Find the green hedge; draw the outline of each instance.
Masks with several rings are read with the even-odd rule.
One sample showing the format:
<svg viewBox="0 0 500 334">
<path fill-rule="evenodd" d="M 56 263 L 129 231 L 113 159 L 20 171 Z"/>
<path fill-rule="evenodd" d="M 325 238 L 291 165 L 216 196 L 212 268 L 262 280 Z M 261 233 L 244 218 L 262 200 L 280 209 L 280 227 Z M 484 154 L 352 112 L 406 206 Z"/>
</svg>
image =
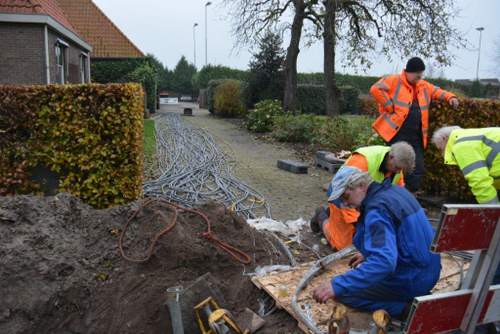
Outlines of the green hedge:
<svg viewBox="0 0 500 334">
<path fill-rule="evenodd" d="M 206 102 L 206 106 L 210 113 L 214 113 L 214 98 L 217 86 L 221 84 L 226 80 L 222 79 L 217 79 L 215 80 L 210 80 L 207 87 L 205 100 Z"/>
<path fill-rule="evenodd" d="M 242 81 L 246 81 L 248 79 L 249 73 L 248 71 L 239 70 L 219 65 L 206 65 L 199 71 L 194 75 L 192 79 L 193 85 L 195 90 L 204 89 L 208 87 L 209 81 L 219 79 L 233 79 Z"/>
<path fill-rule="evenodd" d="M 456 110 L 444 102 L 432 103 L 429 114 L 430 136 L 437 129 L 446 125 L 458 125 L 464 128 L 479 128 L 500 126 L 500 101 L 488 100 L 461 99 L 459 108 Z M 432 194 L 448 196 L 450 198 L 474 202 L 474 198 L 466 181 L 462 173 L 457 166 L 444 165 L 442 154 L 431 143 L 425 153 L 425 161 L 427 169 L 423 182 L 423 189 Z"/>
<path fill-rule="evenodd" d="M 309 114 L 326 115 L 326 90 L 323 85 L 311 84 L 300 84 L 297 88 L 297 108 L 303 113 Z M 351 86 L 341 86 L 339 88 L 341 96 L 339 101 L 341 114 L 359 114 L 359 91 L 355 88 Z"/>
<path fill-rule="evenodd" d="M 367 145 L 374 142 L 373 133 L 371 126 L 373 118 L 364 116 L 350 115 L 346 115 L 333 118 L 328 116 L 323 116 L 308 114 L 303 114 L 295 115 L 288 113 L 275 116 L 272 135 L 276 140 L 286 142 L 296 142 L 312 144 L 319 148 L 332 151 L 347 150 L 352 150 L 358 147 Z"/>
<path fill-rule="evenodd" d="M 450 90 L 454 92 L 461 92 L 469 96 L 480 97 L 485 97 L 497 94 L 498 96 L 498 88 L 495 90 L 494 88 L 486 86 L 477 87 L 471 86 L 460 85 L 453 81 L 441 78 L 426 78 L 427 81 L 444 89 Z M 368 94 L 371 86 L 381 78 L 377 76 L 365 76 L 345 74 L 336 73 L 335 76 L 337 86 L 351 86 L 359 90 L 361 94 Z M 324 85 L 324 73 L 298 73 L 298 84 L 307 84 Z"/>
<path fill-rule="evenodd" d="M 96 59 L 91 62 L 91 72 L 92 82 L 104 84 L 111 83 L 137 82 L 142 84 L 146 93 L 148 111 L 154 113 L 156 110 L 156 99 L 158 84 L 158 75 L 154 67 L 149 58 L 145 57 L 146 58 L 128 58 L 115 60 L 111 59 Z"/>
<path fill-rule="evenodd" d="M 263 133 L 271 131 L 274 124 L 275 117 L 279 116 L 284 114 L 281 101 L 277 100 L 264 100 L 255 104 L 255 108 L 247 113 L 247 118 L 245 124 L 247 129 L 252 132 Z"/>
<path fill-rule="evenodd" d="M 359 76 L 355 75 L 341 74 L 337 73 L 335 76 L 337 86 L 351 86 L 357 89 L 362 93 L 368 93 L 370 88 L 379 78 L 374 76 Z M 299 73 L 297 78 L 299 84 L 307 84 L 324 85 L 324 73 Z"/>
<path fill-rule="evenodd" d="M 87 85 L 11 86 L 0 86 L 0 165 L 0 195 L 41 191 L 44 185 L 33 180 L 32 172 L 38 168 L 48 169 L 59 178 L 58 190 L 72 193 L 92 205 L 100 208 L 128 202 L 139 197 L 142 189 L 143 153 L 143 91 L 139 84 L 118 84 L 104 85 L 93 84 Z"/>
</svg>

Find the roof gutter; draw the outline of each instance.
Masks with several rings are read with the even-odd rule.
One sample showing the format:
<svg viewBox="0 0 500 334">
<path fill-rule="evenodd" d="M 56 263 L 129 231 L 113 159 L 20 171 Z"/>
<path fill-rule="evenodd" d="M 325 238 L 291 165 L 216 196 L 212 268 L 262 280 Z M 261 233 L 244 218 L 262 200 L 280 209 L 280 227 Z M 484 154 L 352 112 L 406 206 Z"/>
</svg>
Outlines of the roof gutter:
<svg viewBox="0 0 500 334">
<path fill-rule="evenodd" d="M 47 15 L 33 14 L 20 14 L 0 13 L 0 22 L 23 23 L 45 24 L 56 31 L 74 42 L 87 51 L 90 52 L 92 51 L 92 47 L 72 31 L 67 28 L 51 17 Z"/>
</svg>

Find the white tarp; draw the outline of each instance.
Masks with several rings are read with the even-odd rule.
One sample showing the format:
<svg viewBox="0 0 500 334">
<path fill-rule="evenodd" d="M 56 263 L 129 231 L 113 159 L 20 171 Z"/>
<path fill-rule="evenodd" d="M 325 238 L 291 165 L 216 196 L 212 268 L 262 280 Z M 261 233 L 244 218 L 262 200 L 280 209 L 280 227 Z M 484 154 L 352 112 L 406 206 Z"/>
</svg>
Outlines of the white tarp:
<svg viewBox="0 0 500 334">
<path fill-rule="evenodd" d="M 248 219 L 247 222 L 248 224 L 258 230 L 265 230 L 273 232 L 278 232 L 286 236 L 298 235 L 303 226 L 309 223 L 302 218 L 295 220 L 289 220 L 285 222 L 278 221 L 265 217 L 261 217 L 256 219 Z"/>
</svg>

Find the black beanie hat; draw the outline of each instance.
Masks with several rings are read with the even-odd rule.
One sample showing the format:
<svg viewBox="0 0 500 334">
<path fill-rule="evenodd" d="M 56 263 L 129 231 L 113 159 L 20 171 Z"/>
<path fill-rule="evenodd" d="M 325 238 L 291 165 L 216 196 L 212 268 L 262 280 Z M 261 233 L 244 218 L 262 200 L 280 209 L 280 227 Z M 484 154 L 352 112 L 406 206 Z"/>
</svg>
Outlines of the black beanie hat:
<svg viewBox="0 0 500 334">
<path fill-rule="evenodd" d="M 412 73 L 417 72 L 421 72 L 425 70 L 425 65 L 423 61 L 423 60 L 418 57 L 414 57 L 410 59 L 409 59 L 406 65 L 406 72 Z"/>
</svg>

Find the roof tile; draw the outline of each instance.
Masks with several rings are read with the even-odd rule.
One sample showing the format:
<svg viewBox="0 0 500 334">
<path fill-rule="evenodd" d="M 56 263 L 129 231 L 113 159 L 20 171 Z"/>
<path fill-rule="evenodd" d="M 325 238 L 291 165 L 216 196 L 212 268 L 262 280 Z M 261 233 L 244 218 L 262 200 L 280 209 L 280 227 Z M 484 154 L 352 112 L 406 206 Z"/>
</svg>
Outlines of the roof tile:
<svg viewBox="0 0 500 334">
<path fill-rule="evenodd" d="M 108 17 L 90 0 L 56 0 L 68 19 L 75 28 L 78 34 L 82 36 L 93 48 L 92 57 L 99 58 L 144 57 L 144 55 Z"/>
<path fill-rule="evenodd" d="M 51 16 L 55 20 L 73 32 L 77 32 L 68 20 L 63 11 L 60 7 L 56 0 L 0 0 L 0 13 L 25 14 L 43 14 Z"/>
</svg>

